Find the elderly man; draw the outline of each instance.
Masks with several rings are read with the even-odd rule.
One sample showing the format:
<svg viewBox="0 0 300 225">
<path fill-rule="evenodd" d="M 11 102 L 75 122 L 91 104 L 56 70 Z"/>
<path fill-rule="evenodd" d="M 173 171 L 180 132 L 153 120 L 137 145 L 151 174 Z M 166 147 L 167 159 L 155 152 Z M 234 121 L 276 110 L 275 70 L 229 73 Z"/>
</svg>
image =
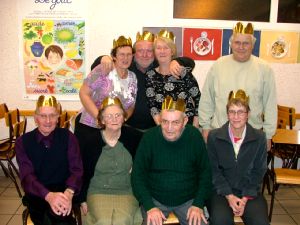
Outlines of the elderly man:
<svg viewBox="0 0 300 225">
<path fill-rule="evenodd" d="M 79 148 L 76 138 L 69 130 L 56 127 L 58 118 L 58 104 L 54 96 L 42 96 L 38 97 L 34 118 L 37 128 L 32 131 L 25 134 L 17 139 L 16 144 L 16 150 L 17 160 L 19 167 L 21 184 L 25 193 L 24 199 L 27 203 L 31 218 L 35 225 L 42 225 L 50 223 L 53 224 L 74 224 L 74 221 L 70 214 L 72 207 L 72 199 L 74 194 L 78 193 L 81 187 L 83 170 Z"/>
<path fill-rule="evenodd" d="M 138 141 L 135 142 L 138 144 L 143 132 L 152 127 L 156 125 L 150 113 L 150 109 L 146 103 L 147 102 L 146 91 L 146 77 L 145 73 L 149 70 L 158 66 L 157 62 L 154 58 L 153 45 L 154 38 L 154 34 L 148 31 L 145 31 L 141 34 L 138 32 L 136 36 L 136 41 L 133 47 L 135 52 L 133 61 L 129 69 L 135 73 L 137 78 L 138 84 L 138 88 L 136 102 L 134 111 L 130 118 L 126 121 L 125 125 L 127 125 L 128 129 L 128 138 L 131 138 Z M 177 78 L 179 78 L 183 70 L 191 70 L 194 68 L 195 64 L 193 60 L 189 58 L 185 57 L 179 57 L 172 61 L 170 68 L 171 74 Z M 91 70 L 100 63 L 106 68 L 111 71 L 112 67 L 112 59 L 108 56 L 99 56 L 95 61 L 91 67 Z"/>
<path fill-rule="evenodd" d="M 132 184 L 133 192 L 137 199 L 142 204 L 143 224 L 161 225 L 168 216 L 170 212 L 174 212 L 181 224 L 200 225 L 202 222 L 207 223 L 203 210 L 204 202 L 209 196 L 212 188 L 211 179 L 211 172 L 205 144 L 199 130 L 191 125 L 187 124 L 188 119 L 185 113 L 185 104 L 183 100 L 179 99 L 175 102 L 172 98 L 168 96 L 163 103 L 161 114 L 161 125 L 148 130 L 144 135 L 139 145 L 132 172 Z"/>
<path fill-rule="evenodd" d="M 219 58 L 212 66 L 206 78 L 199 105 L 199 121 L 200 125 L 203 129 L 202 133 L 206 141 L 209 130 L 221 127 L 227 120 L 226 106 L 227 102 L 227 95 L 231 90 L 236 91 L 241 88 L 247 92 L 251 99 L 250 106 L 251 110 L 251 114 L 249 118 L 249 123 L 255 128 L 265 130 L 268 141 L 268 149 L 271 145 L 271 139 L 275 132 L 277 120 L 277 110 L 276 89 L 274 73 L 268 64 L 252 54 L 255 42 L 254 32 L 252 24 L 249 22 L 245 28 L 242 23 L 238 22 L 233 31 L 230 41 L 233 54 Z"/>
</svg>

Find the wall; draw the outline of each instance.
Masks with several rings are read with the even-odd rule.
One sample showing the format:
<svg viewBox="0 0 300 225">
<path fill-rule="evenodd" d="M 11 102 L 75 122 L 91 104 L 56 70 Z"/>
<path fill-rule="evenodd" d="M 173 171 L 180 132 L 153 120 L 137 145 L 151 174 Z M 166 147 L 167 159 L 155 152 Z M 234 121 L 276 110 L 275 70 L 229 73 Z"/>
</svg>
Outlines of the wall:
<svg viewBox="0 0 300 225">
<path fill-rule="evenodd" d="M 100 54 L 109 54 L 112 44 L 112 40 L 120 35 L 131 36 L 134 41 L 135 37 L 137 31 L 141 31 L 142 27 L 165 26 L 194 27 L 232 28 L 235 23 L 234 21 L 207 20 L 193 19 L 173 19 L 173 0 L 153 0 L 149 1 L 133 0 L 113 0 L 109 1 L 99 0 L 84 1 L 88 4 L 87 17 L 87 38 L 86 42 L 87 46 L 87 65 L 90 65 L 95 58 Z M 0 96 L 0 102 L 6 102 L 9 108 L 17 107 L 21 109 L 26 109 L 30 110 L 34 109 L 34 102 L 32 101 L 23 99 L 23 82 L 21 74 L 18 70 L 19 64 L 19 52 L 18 48 L 19 44 L 19 34 L 18 27 L 19 23 L 17 14 L 18 2 L 23 0 L 1 0 L 0 14 L 1 18 L 0 23 L 1 28 L 0 43 L 1 47 L 0 56 L 1 73 L 0 78 L 0 85 L 1 89 Z M 278 0 L 272 0 L 271 15 L 271 23 L 254 23 L 256 29 L 269 29 L 296 30 L 300 31 L 299 24 L 276 24 Z M 198 80 L 200 87 L 202 87 L 206 72 L 211 64 L 211 62 L 199 62 L 198 60 L 194 73 Z M 64 101 L 62 104 L 64 109 L 77 110 L 81 107 L 80 101 Z M 288 88 L 287 90 L 279 90 L 284 93 L 289 92 Z M 300 103 L 296 110 L 300 113 Z M 289 94 L 284 95 L 289 97 Z"/>
</svg>

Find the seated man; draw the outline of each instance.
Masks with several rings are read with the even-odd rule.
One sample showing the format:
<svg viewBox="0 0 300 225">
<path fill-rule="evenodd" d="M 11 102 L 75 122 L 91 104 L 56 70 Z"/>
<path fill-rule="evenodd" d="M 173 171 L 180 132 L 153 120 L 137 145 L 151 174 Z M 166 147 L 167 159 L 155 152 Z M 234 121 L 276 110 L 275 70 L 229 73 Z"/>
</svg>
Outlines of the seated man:
<svg viewBox="0 0 300 225">
<path fill-rule="evenodd" d="M 74 194 L 79 192 L 81 186 L 83 169 L 78 143 L 74 135 L 68 129 L 57 128 L 58 112 L 58 104 L 54 96 L 45 97 L 43 95 L 38 98 L 34 118 L 37 128 L 32 131 L 25 134 L 17 139 L 16 144 L 16 150 L 17 160 L 19 167 L 21 184 L 25 192 L 24 201 L 27 202 L 30 215 L 32 220 L 35 225 L 56 224 L 74 224 L 74 220 L 70 214 L 72 207 L 72 199 Z"/>
<path fill-rule="evenodd" d="M 147 224 L 160 225 L 167 218 L 170 212 L 174 212 L 181 224 L 189 224 L 200 225 L 202 222 L 207 223 L 203 210 L 204 202 L 209 197 L 211 190 L 211 173 L 205 144 L 199 130 L 191 125 L 187 124 L 188 119 L 185 113 L 185 104 L 183 100 L 179 99 L 175 102 L 171 97 L 167 96 L 162 105 L 161 118 L 161 125 L 150 129 L 144 135 L 139 145 L 133 167 L 132 176 L 132 184 L 133 192 L 137 199 L 142 204 L 143 224 Z"/>
<path fill-rule="evenodd" d="M 267 141 L 265 133 L 260 129 L 255 129 L 247 122 L 250 115 L 249 98 L 243 90 L 238 90 L 236 93 L 230 92 L 227 105 L 227 116 L 229 121 L 220 128 L 210 131 L 208 137 L 207 149 L 212 168 L 213 186 L 213 194 L 209 202 L 208 207 L 211 225 L 229 225 L 234 224 L 234 215 L 241 216 L 245 225 L 269 225 L 267 207 L 267 203 L 260 191 L 262 181 L 267 168 Z"/>
</svg>

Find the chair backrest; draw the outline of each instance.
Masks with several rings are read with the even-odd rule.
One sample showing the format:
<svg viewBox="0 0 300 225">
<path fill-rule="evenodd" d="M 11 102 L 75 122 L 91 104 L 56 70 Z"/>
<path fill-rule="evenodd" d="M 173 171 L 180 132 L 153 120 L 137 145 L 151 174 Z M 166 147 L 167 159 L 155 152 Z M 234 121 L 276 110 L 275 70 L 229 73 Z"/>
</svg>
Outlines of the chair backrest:
<svg viewBox="0 0 300 225">
<path fill-rule="evenodd" d="M 8 111 L 8 108 L 6 104 L 5 103 L 1 103 L 3 104 L 0 104 L 0 119 L 5 118 L 5 113 L 9 112 Z"/>
<path fill-rule="evenodd" d="M 25 134 L 27 125 L 27 118 L 24 117 L 24 119 L 22 121 L 18 122 L 15 124 L 14 125 L 14 137 L 17 138 L 22 135 Z"/>
<path fill-rule="evenodd" d="M 12 138 L 14 137 L 14 127 L 16 123 L 20 122 L 20 117 L 19 110 L 17 109 L 13 110 L 12 110 L 6 113 L 5 112 L 5 117 L 6 125 L 9 129 L 9 137 Z"/>
<path fill-rule="evenodd" d="M 278 105 L 278 123 L 279 125 L 281 119 L 281 124 L 285 119 L 286 123 L 286 125 L 290 128 L 288 129 L 293 129 L 296 123 L 296 115 L 295 108 L 286 106 Z M 284 129 L 287 127 L 280 127 Z"/>
<path fill-rule="evenodd" d="M 68 123 L 68 115 L 66 111 L 64 111 L 59 115 L 59 117 L 58 117 L 58 124 L 57 125 L 58 127 L 61 127 L 61 128 L 69 128 L 69 125 L 66 124 Z M 68 126 L 68 127 L 65 126 Z"/>
</svg>

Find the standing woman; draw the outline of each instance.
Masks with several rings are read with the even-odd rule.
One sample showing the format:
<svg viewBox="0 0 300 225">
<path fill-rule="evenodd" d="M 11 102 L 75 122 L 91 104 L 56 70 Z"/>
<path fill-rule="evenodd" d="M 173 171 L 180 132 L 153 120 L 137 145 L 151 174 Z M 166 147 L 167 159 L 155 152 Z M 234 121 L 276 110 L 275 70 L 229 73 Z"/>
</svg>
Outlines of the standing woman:
<svg viewBox="0 0 300 225">
<path fill-rule="evenodd" d="M 207 206 L 210 216 L 210 225 L 229 225 L 234 224 L 234 216 L 241 216 L 245 225 L 269 225 L 267 203 L 260 189 L 264 175 L 267 169 L 267 143 L 266 134 L 260 129 L 255 129 L 247 122 L 250 115 L 249 98 L 243 90 L 238 90 L 236 93 L 230 92 L 226 109 L 228 120 L 221 128 L 215 129 L 210 131 L 208 136 L 207 149 L 212 169 L 213 185 L 213 194 Z"/>
<path fill-rule="evenodd" d="M 79 94 L 83 108 L 77 117 L 75 123 L 75 132 L 74 132 L 78 139 L 80 147 L 84 170 L 84 179 L 88 176 L 86 172 L 90 163 L 91 157 L 95 151 L 100 151 L 95 147 L 99 141 L 100 126 L 99 126 L 97 118 L 98 114 L 98 109 L 105 98 L 108 96 L 113 98 L 118 96 L 128 116 L 132 114 L 135 104 L 137 89 L 137 80 L 135 74 L 127 69 L 132 62 L 133 52 L 131 38 L 126 39 L 124 36 L 120 36 L 118 39 L 113 41 L 113 48 L 111 52 L 111 55 L 114 61 L 114 69 L 107 75 L 101 65 L 96 66 L 84 81 Z M 83 201 L 81 193 L 78 197 L 79 202 Z"/>
<path fill-rule="evenodd" d="M 198 118 L 198 106 L 201 93 L 197 81 L 191 72 L 187 69 L 184 70 L 179 79 L 174 78 L 171 74 L 170 69 L 170 64 L 172 59 L 176 57 L 177 53 L 175 42 L 175 38 L 172 32 L 166 30 L 162 30 L 158 33 L 154 43 L 154 50 L 155 56 L 158 62 L 159 66 L 153 69 L 149 70 L 146 74 L 146 93 L 151 114 L 156 124 L 159 125 L 160 123 L 160 109 L 161 109 L 163 100 L 168 96 L 170 96 L 176 100 L 179 98 L 184 99 L 186 103 L 186 110 L 185 112 L 189 120 L 188 122 L 196 127 L 199 127 Z"/>
<path fill-rule="evenodd" d="M 88 225 L 100 224 L 105 225 L 129 225 L 133 224 L 133 218 L 138 207 L 138 203 L 132 193 L 130 180 L 132 163 L 132 157 L 127 149 L 128 140 L 123 135 L 121 129 L 126 117 L 126 113 L 119 98 L 112 98 L 108 97 L 103 100 L 100 108 L 98 118 L 99 124 L 104 128 L 99 131 L 99 137 L 97 145 L 98 151 L 90 155 L 90 163 L 89 167 L 91 176 L 84 181 L 83 191 L 87 194 L 86 203 L 82 204 L 83 213 L 87 214 L 86 223 Z"/>
</svg>

